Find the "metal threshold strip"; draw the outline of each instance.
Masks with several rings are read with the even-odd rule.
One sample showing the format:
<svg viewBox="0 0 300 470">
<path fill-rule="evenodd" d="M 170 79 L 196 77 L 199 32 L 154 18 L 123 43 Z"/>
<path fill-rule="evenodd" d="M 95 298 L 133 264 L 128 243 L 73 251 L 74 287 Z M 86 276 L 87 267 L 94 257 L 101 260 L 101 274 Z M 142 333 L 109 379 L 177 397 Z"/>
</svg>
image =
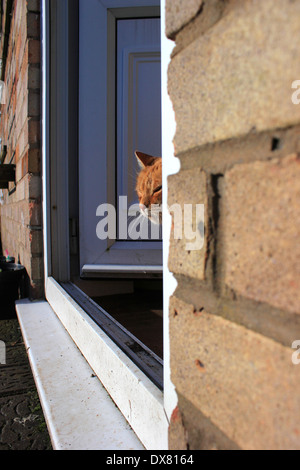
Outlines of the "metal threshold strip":
<svg viewBox="0 0 300 470">
<path fill-rule="evenodd" d="M 161 265 L 132 265 L 104 264 L 87 264 L 82 267 L 81 278 L 91 278 L 104 277 L 108 278 L 125 277 L 137 278 L 142 277 L 152 277 L 161 278 L 163 273 L 163 269 Z"/>
<path fill-rule="evenodd" d="M 60 284 L 68 293 L 87 313 L 97 324 L 120 348 L 148 377 L 160 390 L 163 390 L 163 361 L 159 357 L 132 334 L 96 303 L 76 286 L 70 282 Z"/>
</svg>

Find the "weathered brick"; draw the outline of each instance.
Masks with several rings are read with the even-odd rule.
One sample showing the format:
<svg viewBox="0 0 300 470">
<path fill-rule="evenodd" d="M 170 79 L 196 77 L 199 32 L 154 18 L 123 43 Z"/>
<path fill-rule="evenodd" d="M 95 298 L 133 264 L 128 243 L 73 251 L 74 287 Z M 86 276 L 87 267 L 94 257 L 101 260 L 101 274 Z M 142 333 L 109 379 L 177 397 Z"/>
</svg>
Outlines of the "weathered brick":
<svg viewBox="0 0 300 470">
<path fill-rule="evenodd" d="M 43 261 L 41 257 L 32 257 L 31 260 L 31 276 L 30 276 L 33 281 L 42 279 L 43 277 Z"/>
<path fill-rule="evenodd" d="M 187 437 L 182 418 L 178 405 L 173 411 L 170 421 L 169 434 L 169 450 L 187 450 Z"/>
<path fill-rule="evenodd" d="M 17 142 L 21 134 L 23 130 L 26 138 L 27 130 L 27 122 L 28 106 L 27 99 L 28 95 L 27 90 L 23 89 L 23 93 L 20 92 L 19 97 L 17 101 L 17 107 L 15 119 L 15 125 L 14 134 Z M 20 151 L 22 152 L 24 149 L 24 142 L 20 142 Z M 24 126 L 26 126 L 26 129 L 24 129 Z"/>
<path fill-rule="evenodd" d="M 26 198 L 27 182 L 24 177 L 20 176 L 22 177 L 17 181 L 15 196 L 17 202 L 25 201 Z M 22 172 L 22 165 L 19 165 L 16 167 L 21 169 Z"/>
<path fill-rule="evenodd" d="M 36 89 L 35 90 L 40 88 L 40 71 L 39 67 L 37 67 L 29 66 L 28 73 L 28 88 L 32 89 Z"/>
<path fill-rule="evenodd" d="M 26 13 L 26 2 L 22 1 L 17 1 L 16 4 L 15 8 L 13 11 L 13 17 L 15 21 L 16 31 L 15 29 L 15 34 L 18 34 L 22 24 L 24 21 Z"/>
<path fill-rule="evenodd" d="M 40 123 L 41 122 L 30 119 L 29 118 L 28 127 L 28 143 L 31 144 L 35 144 L 39 143 L 40 139 Z"/>
<path fill-rule="evenodd" d="M 299 449 L 300 445 L 298 420 L 300 409 L 300 398 L 297 392 L 300 376 L 300 366 L 292 364 L 292 354 L 294 350 L 283 346 L 270 339 L 229 321 L 202 311 L 195 311 L 194 306 L 185 303 L 176 297 L 172 297 L 170 303 L 171 378 L 179 394 L 183 396 L 230 439 L 243 449 Z"/>
<path fill-rule="evenodd" d="M 44 284 L 43 279 L 39 280 L 32 280 L 30 284 L 30 298 L 35 299 L 43 298 L 44 296 Z"/>
<path fill-rule="evenodd" d="M 29 149 L 28 162 L 28 171 L 31 173 L 40 173 L 40 150 L 39 148 Z"/>
<path fill-rule="evenodd" d="M 18 78 L 18 79 L 27 81 L 28 80 L 23 78 L 27 75 L 26 74 L 28 69 L 28 49 L 26 46 L 25 51 L 25 53 L 23 57 L 20 57 L 20 74 Z"/>
<path fill-rule="evenodd" d="M 38 117 L 40 114 L 40 97 L 39 93 L 29 90 L 28 95 L 28 116 L 31 117 Z"/>
<path fill-rule="evenodd" d="M 300 106 L 294 105 L 291 100 L 292 92 L 291 83 L 300 76 L 299 48 L 300 32 L 299 25 L 300 5 L 299 1 L 289 2 L 278 0 L 275 8 L 272 0 L 261 2 L 254 0 L 237 1 L 231 0 L 226 13 L 217 23 L 204 34 L 200 36 L 173 58 L 169 68 L 169 90 L 176 116 L 177 128 L 174 142 L 176 154 L 206 144 L 244 135 L 254 131 L 261 131 L 274 128 L 286 127 L 300 122 Z"/>
<path fill-rule="evenodd" d="M 228 438 L 221 430 L 210 421 L 210 419 L 204 416 L 199 409 L 195 408 L 191 402 L 178 393 L 178 407 L 184 429 L 184 437 L 189 450 L 240 450 L 239 446 Z M 177 437 L 180 437 L 181 431 L 171 424 L 169 430 L 169 443 L 175 445 L 171 449 L 177 450 L 181 448 L 176 446 L 178 442 Z"/>
<path fill-rule="evenodd" d="M 28 62 L 31 64 L 36 64 L 40 63 L 40 40 L 30 39 L 28 41 Z"/>
<path fill-rule="evenodd" d="M 21 172 L 22 178 L 26 175 L 27 175 L 28 171 L 28 151 L 26 151 L 21 159 L 20 163 L 21 168 Z M 26 193 L 25 194 L 26 196 Z"/>
<path fill-rule="evenodd" d="M 287 155 L 300 152 L 300 126 L 294 126 L 290 128 L 272 130 L 258 134 L 250 134 L 241 139 L 231 139 L 224 142 L 218 142 L 214 144 L 209 144 L 186 153 L 180 155 L 181 170 L 185 170 L 197 167 L 202 167 L 206 171 L 213 174 L 223 174 L 236 163 L 248 163 L 252 161 L 262 160 L 266 161 L 275 158 L 281 158 Z"/>
<path fill-rule="evenodd" d="M 16 171 L 15 173 L 16 183 L 21 180 L 22 176 L 22 165 L 19 164 L 19 146 L 17 146 L 16 151 L 16 160 L 17 164 L 16 165 Z"/>
<path fill-rule="evenodd" d="M 40 1 L 38 0 L 27 0 L 27 7 L 28 11 L 32 11 L 39 12 L 40 10 Z"/>
<path fill-rule="evenodd" d="M 28 199 L 38 199 L 38 201 L 41 197 L 41 180 L 39 176 L 37 175 L 28 174 L 27 176 L 28 186 Z"/>
<path fill-rule="evenodd" d="M 201 9 L 203 4 L 203 0 L 166 0 L 166 35 L 173 39 L 177 32 L 196 16 Z"/>
<path fill-rule="evenodd" d="M 30 200 L 28 204 L 29 204 L 29 225 L 32 226 L 36 226 L 40 227 L 41 225 L 41 205 L 40 201 L 32 200 Z"/>
<path fill-rule="evenodd" d="M 29 243 L 30 243 L 29 247 L 28 247 L 31 253 L 31 254 L 35 255 L 42 254 L 43 250 L 43 245 L 42 232 L 39 230 L 31 230 L 29 234 Z M 40 279 L 37 276 L 36 279 Z M 42 267 L 39 268 L 42 270 Z"/>
<path fill-rule="evenodd" d="M 17 217 L 20 222 L 24 227 L 30 225 L 29 222 L 29 205 L 28 201 L 24 200 L 21 201 L 17 203 L 14 209 L 16 212 Z"/>
<path fill-rule="evenodd" d="M 28 145 L 28 124 L 26 118 L 23 126 L 19 132 L 19 130 L 21 126 L 21 122 L 20 125 L 16 125 L 16 129 L 15 133 L 17 137 L 17 144 L 19 148 L 19 158 L 21 158 L 24 154 L 24 152 L 26 152 Z"/>
<path fill-rule="evenodd" d="M 39 172 L 40 166 L 39 146 L 40 142 L 39 128 L 40 104 L 39 88 L 40 84 L 40 70 L 38 66 L 40 62 L 40 15 L 32 12 L 39 12 L 39 0 L 18 0 L 13 6 L 10 31 L 3 29 L 4 33 L 0 42 L 0 47 L 3 53 L 3 39 L 8 32 L 9 38 L 5 74 L 5 80 L 7 92 L 5 102 L 1 109 L 0 133 L 7 146 L 7 154 L 5 163 L 16 163 L 16 190 L 10 193 L 4 191 L 4 204 L 1 209 L 1 236 L 3 249 L 5 249 L 25 266 L 29 276 L 35 275 L 31 288 L 31 295 L 36 296 L 42 295 L 43 281 L 41 231 L 32 231 L 31 226 L 40 228 L 41 222 L 41 206 L 40 199 L 41 193 Z M 34 121 L 27 118 L 34 115 Z M 15 185 L 10 182 L 10 190 Z M 6 16 L 4 9 L 3 22 Z"/>
<path fill-rule="evenodd" d="M 177 210 L 171 212 L 173 214 L 173 221 L 170 239 L 169 268 L 173 273 L 186 275 L 203 280 L 205 277 L 205 267 L 207 244 L 207 236 L 208 232 L 207 227 L 207 186 L 205 173 L 199 169 L 195 169 L 179 173 L 170 177 L 168 183 L 169 188 L 168 201 L 169 210 L 177 206 Z M 196 215 L 196 206 L 204 204 L 204 221 L 199 211 L 200 217 Z M 187 206 L 191 206 L 192 210 L 192 218 L 185 220 L 184 214 L 187 210 Z M 189 231 L 195 234 L 193 241 L 189 235 Z M 183 235 L 181 239 L 177 236 Z"/>
<path fill-rule="evenodd" d="M 40 30 L 40 15 L 32 12 L 27 12 L 27 32 L 28 38 L 39 38 Z"/>
<path fill-rule="evenodd" d="M 225 282 L 231 289 L 249 298 L 269 303 L 274 306 L 291 312 L 300 313 L 300 247 L 299 243 L 300 231 L 300 160 L 298 155 L 292 155 L 280 160 L 274 159 L 267 162 L 259 162 L 237 165 L 225 175 L 224 197 L 223 201 L 224 225 L 221 229 L 224 237 L 225 277 Z"/>
</svg>

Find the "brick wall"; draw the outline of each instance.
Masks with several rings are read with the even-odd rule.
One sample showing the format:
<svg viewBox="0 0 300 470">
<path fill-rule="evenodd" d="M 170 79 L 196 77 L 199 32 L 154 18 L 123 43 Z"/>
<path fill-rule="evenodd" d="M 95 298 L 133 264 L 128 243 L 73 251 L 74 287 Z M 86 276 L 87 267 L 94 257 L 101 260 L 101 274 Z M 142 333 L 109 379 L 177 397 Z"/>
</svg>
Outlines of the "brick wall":
<svg viewBox="0 0 300 470">
<path fill-rule="evenodd" d="M 8 15 L 9 1 L 3 0 L 2 36 L 0 48 L 3 57 L 5 49 L 5 41 L 7 37 L 7 55 L 2 76 L 7 88 L 6 103 L 1 105 L 1 112 L 0 135 L 2 139 L 2 144 L 7 146 L 7 154 L 4 163 L 12 163 L 16 165 L 16 184 L 10 183 L 9 190 L 3 190 L 3 204 L 1 208 L 1 236 L 3 250 L 8 250 L 9 254 L 26 267 L 30 284 L 29 296 L 37 298 L 43 295 L 42 243 L 40 153 L 40 16 L 38 0 L 14 0 L 12 4 L 11 23 L 7 21 Z"/>
<path fill-rule="evenodd" d="M 300 365 L 292 364 L 292 342 L 300 339 L 300 107 L 291 102 L 293 80 L 300 79 L 300 1 L 273 0 L 166 0 L 166 30 L 168 37 L 176 41 L 169 70 L 169 91 L 175 111 L 177 128 L 174 140 L 175 152 L 181 163 L 180 173 L 169 177 L 169 204 L 191 202 L 205 205 L 205 241 L 201 251 L 186 251 L 183 240 L 171 240 L 169 266 L 179 283 L 170 303 L 171 376 L 178 395 L 178 405 L 172 416 L 169 435 L 170 449 L 300 449 L 300 399 L 298 391 Z"/>
</svg>

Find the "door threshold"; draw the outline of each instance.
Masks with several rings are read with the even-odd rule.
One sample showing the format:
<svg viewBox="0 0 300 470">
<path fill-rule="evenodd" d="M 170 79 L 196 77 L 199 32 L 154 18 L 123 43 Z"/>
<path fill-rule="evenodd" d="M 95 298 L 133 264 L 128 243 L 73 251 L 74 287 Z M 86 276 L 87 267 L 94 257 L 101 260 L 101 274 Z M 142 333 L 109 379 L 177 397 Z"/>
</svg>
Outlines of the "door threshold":
<svg viewBox="0 0 300 470">
<path fill-rule="evenodd" d="M 24 298 L 16 303 L 17 314 L 38 392 L 54 450 L 144 450 L 144 447 L 99 380 L 71 338 L 46 300 L 32 302 Z"/>
</svg>

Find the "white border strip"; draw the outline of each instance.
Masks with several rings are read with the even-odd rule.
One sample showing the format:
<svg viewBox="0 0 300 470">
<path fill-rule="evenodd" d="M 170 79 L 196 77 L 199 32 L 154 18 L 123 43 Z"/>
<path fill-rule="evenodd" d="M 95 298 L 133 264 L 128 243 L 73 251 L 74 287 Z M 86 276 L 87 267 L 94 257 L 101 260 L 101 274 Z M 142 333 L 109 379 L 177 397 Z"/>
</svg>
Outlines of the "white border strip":
<svg viewBox="0 0 300 470">
<path fill-rule="evenodd" d="M 147 450 L 168 450 L 168 423 L 163 404 L 163 393 L 148 378 L 93 321 L 87 314 L 54 279 L 48 277 L 46 289 L 47 300 L 78 347 L 84 354 L 85 358 L 141 441 Z"/>
<path fill-rule="evenodd" d="M 50 54 L 49 47 L 50 42 L 49 37 L 49 27 L 48 23 L 49 17 L 49 0 L 41 0 L 41 22 L 42 42 L 41 46 L 42 56 L 41 64 L 42 68 L 42 146 L 42 186 L 43 230 L 44 263 L 44 274 L 46 279 L 51 270 L 50 241 L 50 212 L 49 208 L 50 202 L 50 190 L 49 163 L 50 159 L 49 142 L 49 127 L 50 117 L 49 108 L 50 104 L 49 83 L 49 58 Z"/>
<path fill-rule="evenodd" d="M 163 176 L 163 207 L 167 209 L 168 199 L 168 176 L 178 172 L 180 167 L 179 160 L 174 157 L 173 137 L 175 133 L 176 126 L 174 113 L 171 101 L 168 94 L 167 77 L 171 53 L 174 47 L 173 41 L 168 40 L 165 34 L 165 6 L 166 0 L 161 0 L 161 45 L 162 53 L 161 57 L 162 69 L 162 154 Z M 164 300 L 164 405 L 169 421 L 173 411 L 177 404 L 177 396 L 174 385 L 171 380 L 170 357 L 169 313 L 169 299 L 175 289 L 177 284 L 175 278 L 170 272 L 168 268 L 169 247 L 171 230 L 171 217 L 166 209 L 163 215 L 164 219 L 163 228 L 163 278 Z"/>
</svg>

